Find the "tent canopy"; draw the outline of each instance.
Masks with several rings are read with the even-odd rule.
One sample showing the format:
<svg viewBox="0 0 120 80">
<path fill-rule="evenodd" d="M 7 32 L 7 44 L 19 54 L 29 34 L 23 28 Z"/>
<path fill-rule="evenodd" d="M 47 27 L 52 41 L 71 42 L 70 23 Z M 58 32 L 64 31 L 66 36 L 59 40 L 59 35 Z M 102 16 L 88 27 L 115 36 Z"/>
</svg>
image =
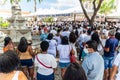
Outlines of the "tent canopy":
<svg viewBox="0 0 120 80">
<path fill-rule="evenodd" d="M 120 19 L 120 13 L 118 12 L 114 12 L 114 13 L 107 15 L 106 18 L 109 18 Z"/>
<path fill-rule="evenodd" d="M 53 8 L 47 9 L 41 9 L 43 8 L 38 9 L 35 13 L 31 13 L 30 16 L 35 16 L 36 15 L 41 16 L 52 15 L 56 15 L 65 14 L 78 13 L 83 13 L 83 12 L 80 6 L 72 8 L 70 8 L 65 10 L 61 10 Z M 91 10 L 85 10 L 89 13 L 94 12 Z"/>
</svg>

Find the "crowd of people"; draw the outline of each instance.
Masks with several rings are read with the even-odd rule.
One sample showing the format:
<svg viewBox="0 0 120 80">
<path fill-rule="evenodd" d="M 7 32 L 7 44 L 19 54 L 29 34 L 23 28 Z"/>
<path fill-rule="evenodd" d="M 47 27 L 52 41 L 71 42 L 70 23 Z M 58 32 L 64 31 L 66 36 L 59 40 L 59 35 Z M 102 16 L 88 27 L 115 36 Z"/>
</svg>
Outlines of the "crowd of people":
<svg viewBox="0 0 120 80">
<path fill-rule="evenodd" d="M 0 55 L 0 77 L 1 75 L 0 80 L 30 80 L 28 79 L 35 80 L 54 80 L 55 78 L 54 74 L 59 65 L 61 70 L 61 74 L 62 80 L 120 80 L 120 46 L 119 42 L 120 38 L 120 28 L 114 24 L 109 23 L 111 24 L 102 25 L 94 24 L 94 27 L 92 27 L 88 26 L 86 22 L 82 23 L 78 22 L 65 22 L 60 24 L 46 25 L 42 25 L 38 28 L 40 37 L 40 45 L 41 53 L 36 54 L 34 50 L 33 52 L 32 45 L 28 44 L 27 40 L 25 37 L 21 37 L 19 44 L 18 44 L 16 49 L 14 49 L 15 46 L 10 37 L 6 37 L 4 40 L 4 45 L 3 49 L 4 53 Z"/>
</svg>

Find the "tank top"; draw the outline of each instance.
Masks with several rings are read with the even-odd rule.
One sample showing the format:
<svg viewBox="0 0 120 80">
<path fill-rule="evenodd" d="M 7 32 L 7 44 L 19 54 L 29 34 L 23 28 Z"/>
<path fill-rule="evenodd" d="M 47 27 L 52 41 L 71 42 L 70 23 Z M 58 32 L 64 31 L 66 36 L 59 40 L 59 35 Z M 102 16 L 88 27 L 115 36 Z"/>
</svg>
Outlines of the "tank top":
<svg viewBox="0 0 120 80">
<path fill-rule="evenodd" d="M 19 71 L 16 71 L 15 75 L 13 76 L 12 80 L 18 80 Z"/>
<path fill-rule="evenodd" d="M 3 50 L 3 52 L 5 52 L 9 50 L 7 47 L 4 47 Z"/>
<path fill-rule="evenodd" d="M 5 52 L 9 50 L 14 50 L 14 44 L 12 43 L 10 44 L 9 45 L 4 47 L 3 50 L 3 52 Z"/>
<path fill-rule="evenodd" d="M 28 51 L 24 52 L 20 52 L 19 56 L 21 60 L 22 59 L 31 59 L 32 57 Z"/>
</svg>

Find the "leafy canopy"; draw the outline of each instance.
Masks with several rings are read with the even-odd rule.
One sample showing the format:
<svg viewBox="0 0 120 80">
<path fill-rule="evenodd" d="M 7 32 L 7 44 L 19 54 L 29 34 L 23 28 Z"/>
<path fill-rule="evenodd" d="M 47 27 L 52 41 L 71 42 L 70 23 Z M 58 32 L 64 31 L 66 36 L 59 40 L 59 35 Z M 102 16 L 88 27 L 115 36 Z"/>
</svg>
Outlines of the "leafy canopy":
<svg viewBox="0 0 120 80">
<path fill-rule="evenodd" d="M 107 14 L 112 12 L 112 11 L 116 9 L 116 5 L 114 4 L 115 2 L 115 0 L 104 0 L 104 1 L 100 8 L 99 13 L 103 14 Z"/>
</svg>

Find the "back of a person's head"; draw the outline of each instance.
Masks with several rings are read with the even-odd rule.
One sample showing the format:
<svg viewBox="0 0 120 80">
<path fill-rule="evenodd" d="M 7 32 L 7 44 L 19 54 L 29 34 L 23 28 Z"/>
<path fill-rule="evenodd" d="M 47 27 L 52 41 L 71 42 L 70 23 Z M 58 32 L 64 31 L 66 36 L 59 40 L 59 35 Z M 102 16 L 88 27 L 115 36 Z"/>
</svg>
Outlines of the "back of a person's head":
<svg viewBox="0 0 120 80">
<path fill-rule="evenodd" d="M 95 42 L 100 43 L 100 39 L 98 33 L 96 32 L 94 32 L 91 37 L 91 39 L 97 41 Z"/>
<path fill-rule="evenodd" d="M 25 37 L 21 37 L 20 42 L 18 46 L 18 50 L 21 52 L 26 52 L 28 45 L 27 39 Z"/>
<path fill-rule="evenodd" d="M 69 36 L 69 40 L 71 43 L 75 43 L 77 38 L 74 32 L 71 32 Z"/>
<path fill-rule="evenodd" d="M 0 73 L 9 73 L 15 70 L 16 69 L 17 69 L 19 62 L 20 62 L 18 57 L 14 51 L 9 50 L 4 53 L 0 55 Z"/>
<path fill-rule="evenodd" d="M 89 35 L 91 34 L 91 30 L 89 28 L 87 31 L 88 36 Z"/>
<path fill-rule="evenodd" d="M 115 38 L 119 40 L 120 42 L 120 33 L 118 31 L 115 35 Z"/>
<path fill-rule="evenodd" d="M 86 33 L 86 30 L 84 28 L 83 33 Z"/>
<path fill-rule="evenodd" d="M 64 75 L 63 80 L 87 80 L 87 78 L 83 69 L 81 65 L 80 67 L 80 64 L 76 63 L 71 63 L 69 67 L 67 69 Z"/>
<path fill-rule="evenodd" d="M 115 36 L 116 31 L 113 29 L 109 31 L 109 35 L 111 36 Z"/>
<path fill-rule="evenodd" d="M 11 38 L 9 37 L 5 37 L 4 40 L 4 46 L 7 46 L 11 40 Z"/>
<path fill-rule="evenodd" d="M 44 23 L 42 26 L 41 24 L 41 27 L 45 27 Z"/>
<path fill-rule="evenodd" d="M 70 30 L 69 29 L 69 27 L 66 27 L 66 31 Z"/>
<path fill-rule="evenodd" d="M 97 48 L 98 44 L 95 40 L 90 40 L 85 43 L 88 45 L 88 48 L 93 48 L 95 52 L 96 50 L 97 52 Z"/>
<path fill-rule="evenodd" d="M 48 47 L 49 47 L 49 43 L 47 41 L 43 41 L 40 43 L 40 47 L 43 52 L 46 51 L 47 51 Z"/>
<path fill-rule="evenodd" d="M 47 39 L 50 40 L 53 38 L 53 34 L 51 33 L 49 33 Z"/>
<path fill-rule="evenodd" d="M 58 28 L 57 33 L 60 33 L 61 30 L 59 29 Z"/>
<path fill-rule="evenodd" d="M 68 37 L 67 36 L 63 36 L 62 39 L 61 44 L 64 45 L 68 45 L 69 44 L 68 41 Z"/>
</svg>

